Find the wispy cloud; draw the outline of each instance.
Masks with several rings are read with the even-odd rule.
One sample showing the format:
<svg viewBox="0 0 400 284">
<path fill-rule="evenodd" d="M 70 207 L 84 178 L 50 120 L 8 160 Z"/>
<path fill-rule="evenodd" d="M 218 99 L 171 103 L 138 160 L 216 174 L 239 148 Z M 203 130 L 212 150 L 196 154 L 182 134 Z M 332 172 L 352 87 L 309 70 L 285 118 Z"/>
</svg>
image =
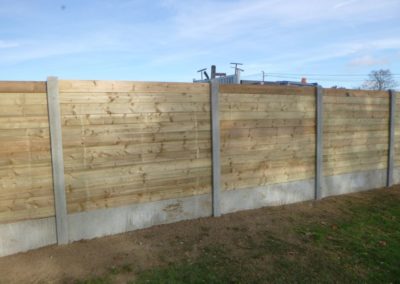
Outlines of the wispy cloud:
<svg viewBox="0 0 400 284">
<path fill-rule="evenodd" d="M 334 9 L 340 9 L 344 7 L 348 6 L 358 1 L 356 0 L 350 0 L 346 1 L 340 2 L 335 5 L 334 4 Z"/>
<path fill-rule="evenodd" d="M 375 58 L 370 55 L 366 55 L 364 56 L 355 58 L 350 61 L 349 64 L 352 67 L 361 67 L 365 66 L 368 67 L 375 66 L 380 65 L 378 66 L 387 65 L 389 62 L 389 60 L 385 58 Z"/>
<path fill-rule="evenodd" d="M 105 65 L 113 66 L 113 70 L 128 70 L 139 61 L 142 69 L 153 71 L 155 66 L 161 73 L 176 74 L 176 80 L 185 80 L 192 77 L 198 68 L 213 64 L 227 66 L 232 59 L 244 62 L 246 73 L 274 70 L 306 69 L 310 66 L 325 66 L 329 63 L 339 71 L 350 66 L 366 69 L 384 58 L 394 66 L 390 52 L 396 54 L 400 49 L 398 14 L 400 10 L 400 0 L 333 0 L 329 1 L 309 0 L 162 0 L 155 1 L 135 0 L 123 0 L 112 2 L 105 0 L 68 0 L 62 10 L 60 2 L 45 0 L 30 1 L 26 0 L 14 1 L 0 0 L 0 24 L 2 28 L 0 44 L 0 67 L 6 65 L 9 71 L 14 65 L 16 74 L 21 66 L 27 70 L 46 60 L 57 62 L 56 68 L 63 69 L 63 58 L 82 57 L 91 66 Z M 94 71 L 83 65 L 79 71 L 89 73 Z M 0 76 L 10 74 L 3 71 Z"/>
<path fill-rule="evenodd" d="M 371 0 L 357 1 L 358 0 L 344 1 L 319 1 L 315 0 L 307 1 L 297 1 L 293 0 L 283 1 L 278 0 L 230 1 L 174 1 L 165 1 L 167 6 L 173 9 L 179 34 L 188 38 L 196 38 L 201 39 L 207 37 L 216 37 L 224 39 L 235 36 L 265 31 L 272 27 L 277 31 L 283 28 L 296 27 L 301 28 L 305 25 L 335 21 L 339 21 L 357 23 L 361 23 L 377 21 L 384 17 L 392 17 L 396 15 L 396 11 L 399 7 L 398 1 L 383 1 L 384 3 Z"/>
</svg>

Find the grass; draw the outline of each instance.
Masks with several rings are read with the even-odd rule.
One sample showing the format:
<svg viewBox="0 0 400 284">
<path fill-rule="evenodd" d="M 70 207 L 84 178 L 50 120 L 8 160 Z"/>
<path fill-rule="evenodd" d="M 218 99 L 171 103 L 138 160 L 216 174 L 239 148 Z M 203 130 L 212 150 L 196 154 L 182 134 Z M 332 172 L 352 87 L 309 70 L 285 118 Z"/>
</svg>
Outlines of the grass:
<svg viewBox="0 0 400 284">
<path fill-rule="evenodd" d="M 306 229 L 301 230 L 305 236 L 312 236 L 311 242 L 325 251 L 328 251 L 336 255 L 344 268 L 351 268 L 357 271 L 360 278 L 366 282 L 377 283 L 400 283 L 400 206 L 398 199 L 381 199 L 377 198 L 373 204 L 363 205 L 354 205 L 348 207 L 348 217 L 338 221 L 337 224 L 312 226 Z"/>
<path fill-rule="evenodd" d="M 119 267 L 115 267 L 102 277 L 78 282 L 90 284 L 114 283 L 116 276 L 122 274 L 133 275 L 127 283 L 270 283 L 400 283 L 400 200 L 396 198 L 379 197 L 379 196 L 368 202 L 355 202 L 350 199 L 346 205 L 339 209 L 340 215 L 308 219 L 305 215 L 293 221 L 295 226 L 288 227 L 287 235 L 278 234 L 263 226 L 258 227 L 256 232 L 248 233 L 245 227 L 229 227 L 231 234 L 230 242 L 237 245 L 226 245 L 222 241 L 204 248 L 196 259 L 184 260 L 143 271 L 133 271 L 129 264 Z M 201 231 L 209 231 L 201 227 Z"/>
</svg>

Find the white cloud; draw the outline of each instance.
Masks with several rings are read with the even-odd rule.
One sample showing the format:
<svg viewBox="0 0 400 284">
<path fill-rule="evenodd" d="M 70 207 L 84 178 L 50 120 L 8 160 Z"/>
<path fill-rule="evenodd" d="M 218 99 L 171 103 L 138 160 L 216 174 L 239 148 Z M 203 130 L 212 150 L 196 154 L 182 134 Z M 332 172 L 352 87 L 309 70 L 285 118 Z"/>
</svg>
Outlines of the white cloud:
<svg viewBox="0 0 400 284">
<path fill-rule="evenodd" d="M 344 7 L 348 6 L 356 2 L 358 0 L 347 0 L 349 1 L 344 1 L 339 3 L 334 6 L 334 9 L 340 9 Z"/>
<path fill-rule="evenodd" d="M 375 58 L 369 55 L 365 55 L 365 56 L 355 58 L 349 62 L 349 65 L 353 67 L 362 67 L 366 66 L 366 67 L 378 65 L 386 65 L 389 63 L 388 59 L 382 58 Z"/>
<path fill-rule="evenodd" d="M 365 41 L 361 40 L 345 41 L 333 43 L 318 44 L 313 48 L 306 49 L 299 52 L 283 53 L 271 59 L 269 62 L 277 66 L 280 64 L 289 65 L 292 67 L 299 66 L 305 66 L 311 63 L 327 61 L 351 56 L 359 61 L 352 64 L 353 67 L 357 63 L 361 66 L 362 62 L 371 64 L 374 63 L 375 65 L 388 63 L 388 59 L 384 59 L 364 58 L 361 54 L 376 52 L 383 52 L 392 49 L 400 49 L 400 39 L 394 38 L 382 38 L 373 40 L 368 39 Z"/>
<path fill-rule="evenodd" d="M 227 63 L 231 60 L 243 61 L 247 73 L 257 72 L 263 69 L 294 68 L 312 63 L 351 57 L 355 60 L 354 64 L 371 63 L 373 58 L 361 58 L 366 54 L 389 49 L 400 49 L 400 39 L 394 36 L 400 31 L 397 25 L 388 25 L 381 31 L 378 27 L 390 18 L 397 17 L 400 9 L 400 1 L 396 0 L 377 1 L 373 0 L 219 0 L 161 0 L 151 4 L 158 6 L 163 3 L 161 9 L 150 9 L 144 0 L 124 1 L 114 4 L 104 1 L 97 2 L 93 9 L 85 10 L 90 4 L 70 4 L 59 20 L 44 18 L 40 26 L 31 27 L 34 34 L 29 33 L 27 21 L 9 32 L 15 35 L 14 41 L 0 41 L 0 62 L 21 62 L 49 57 L 61 58 L 67 55 L 82 53 L 89 57 L 95 53 L 105 53 L 110 54 L 109 60 L 121 54 L 137 58 L 139 53 L 140 60 L 144 65 L 152 67 L 170 66 L 175 63 L 192 62 L 197 67 L 187 66 L 194 69 L 223 61 Z M 22 4 L 2 10 L 0 6 L 0 15 L 5 15 L 8 9 L 14 10 L 14 19 L 24 18 L 23 14 L 27 8 Z M 78 13 L 73 8 L 78 6 L 83 9 Z M 145 15 L 138 21 L 137 14 Z M 53 9 L 60 9 L 55 3 Z M 41 33 L 41 28 L 45 28 L 46 32 Z M 74 12 L 77 17 L 71 20 Z"/>
<path fill-rule="evenodd" d="M 374 0 L 327 1 L 311 0 L 307 1 L 289 0 L 284 1 L 278 0 L 266 0 L 212 1 L 208 0 L 198 1 L 180 1 L 168 0 L 165 5 L 171 8 L 175 14 L 175 20 L 179 35 L 186 38 L 203 39 L 217 38 L 224 39 L 234 36 L 253 33 L 266 30 L 272 26 L 276 31 L 283 27 L 296 27 L 300 29 L 306 24 L 321 24 L 325 22 L 338 21 L 345 23 L 349 22 L 353 24 L 377 21 L 396 16 L 399 8 L 399 2 L 390 0 L 378 2 Z M 307 28 L 314 29 L 313 25 Z"/>
</svg>

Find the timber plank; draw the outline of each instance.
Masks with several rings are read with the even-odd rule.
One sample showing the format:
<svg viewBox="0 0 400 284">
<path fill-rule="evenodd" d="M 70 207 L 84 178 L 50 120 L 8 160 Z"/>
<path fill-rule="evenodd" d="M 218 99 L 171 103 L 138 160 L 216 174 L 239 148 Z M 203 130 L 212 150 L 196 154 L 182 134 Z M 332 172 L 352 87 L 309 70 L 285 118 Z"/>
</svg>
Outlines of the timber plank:
<svg viewBox="0 0 400 284">
<path fill-rule="evenodd" d="M 388 98 L 388 93 L 385 91 L 381 91 L 361 90 L 341 89 L 324 88 L 323 90 L 324 92 L 324 96 L 328 96 L 347 97 L 362 97 L 381 98 Z"/>
<path fill-rule="evenodd" d="M 314 96 L 314 87 L 306 87 L 284 86 L 280 86 L 258 85 L 220 85 L 220 92 L 223 93 L 249 94 L 270 94 L 268 93 L 277 94 L 287 95 L 308 96 Z"/>
<path fill-rule="evenodd" d="M 152 93 L 156 92 L 161 93 L 168 93 L 177 94 L 175 93 L 208 94 L 209 92 L 209 84 L 205 83 L 200 84 L 188 83 L 178 83 L 156 82 L 123 81 L 111 81 L 102 80 L 104 81 L 94 80 L 60 80 L 59 83 L 60 93 L 66 93 L 87 92 L 94 93 L 101 92 L 99 93 L 108 92 L 135 92 L 144 93 L 148 92 Z"/>
<path fill-rule="evenodd" d="M 194 102 L 186 103 L 162 103 L 153 102 L 149 103 L 141 103 L 119 104 L 61 104 L 61 111 L 62 115 L 72 115 L 95 114 L 114 114 L 137 113 L 152 113 L 175 112 L 209 112 L 210 110 L 209 103 L 198 103 Z"/>
<path fill-rule="evenodd" d="M 60 103 L 63 104 L 117 104 L 144 103 L 142 102 L 150 103 L 154 102 L 163 103 L 172 103 L 193 102 L 206 103 L 210 101 L 209 95 L 207 92 L 198 94 L 184 93 L 160 93 L 156 92 L 150 93 L 124 92 L 112 92 L 94 93 L 81 92 L 77 93 L 60 93 Z"/>
<path fill-rule="evenodd" d="M 46 82 L 42 81 L 0 81 L 0 93 L 45 93 L 46 91 Z"/>
<path fill-rule="evenodd" d="M 180 112 L 176 113 L 171 112 L 167 113 L 146 113 L 112 114 L 94 114 L 72 115 L 64 115 L 62 119 L 62 126 L 76 126 L 99 125 L 131 124 L 138 124 L 162 122 L 180 122 L 189 121 L 193 122 L 202 121 L 210 121 L 210 113 L 206 112 Z"/>
</svg>

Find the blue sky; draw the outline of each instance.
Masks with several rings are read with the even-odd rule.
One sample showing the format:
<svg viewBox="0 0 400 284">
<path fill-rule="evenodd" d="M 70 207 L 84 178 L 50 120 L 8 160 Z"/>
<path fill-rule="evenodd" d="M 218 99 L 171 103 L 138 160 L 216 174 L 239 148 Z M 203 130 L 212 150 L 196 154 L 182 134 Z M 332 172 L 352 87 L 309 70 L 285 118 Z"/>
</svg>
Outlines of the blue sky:
<svg viewBox="0 0 400 284">
<path fill-rule="evenodd" d="M 63 0 L 0 0 L 0 80 L 43 80 L 50 74 L 66 79 L 100 79 L 162 81 L 189 81 L 198 76 L 196 70 L 216 64 L 220 72 L 232 72 L 228 64 L 233 61 L 243 62 L 245 71 L 242 76 L 247 79 L 260 79 L 262 69 L 267 73 L 267 80 L 298 80 L 303 75 L 326 86 L 337 85 L 352 87 L 359 86 L 370 70 L 384 68 L 400 75 L 400 0 L 263 0 L 206 0 L 198 1 L 168 0 L 152 1 L 130 0 L 98 0 L 94 1 Z M 337 74 L 350 76 L 327 76 Z"/>
</svg>

